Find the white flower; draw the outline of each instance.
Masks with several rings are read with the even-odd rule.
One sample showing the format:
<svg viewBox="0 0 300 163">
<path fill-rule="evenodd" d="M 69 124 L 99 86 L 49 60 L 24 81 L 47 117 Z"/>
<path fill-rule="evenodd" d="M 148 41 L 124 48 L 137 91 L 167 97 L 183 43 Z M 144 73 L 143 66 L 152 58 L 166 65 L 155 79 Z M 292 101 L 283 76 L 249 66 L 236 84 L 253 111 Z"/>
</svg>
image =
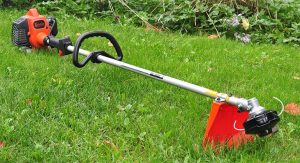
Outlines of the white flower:
<svg viewBox="0 0 300 163">
<path fill-rule="evenodd" d="M 240 38 L 241 41 L 245 43 L 249 43 L 251 40 L 251 36 L 248 34 L 244 34 L 244 36 Z"/>
<path fill-rule="evenodd" d="M 248 34 L 243 33 L 241 34 L 237 32 L 235 32 L 234 35 L 237 40 L 239 40 L 244 43 L 250 43 L 251 41 L 251 36 Z"/>
<path fill-rule="evenodd" d="M 236 15 L 234 15 L 231 21 L 231 25 L 234 27 L 238 26 L 239 24 L 238 16 Z"/>
</svg>

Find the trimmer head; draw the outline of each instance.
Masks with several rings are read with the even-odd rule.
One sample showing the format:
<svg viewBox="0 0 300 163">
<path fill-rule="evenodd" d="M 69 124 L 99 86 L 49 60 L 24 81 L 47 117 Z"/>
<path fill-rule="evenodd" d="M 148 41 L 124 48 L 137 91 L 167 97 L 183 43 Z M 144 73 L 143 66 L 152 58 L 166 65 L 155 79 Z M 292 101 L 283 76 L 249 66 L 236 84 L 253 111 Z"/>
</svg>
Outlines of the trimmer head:
<svg viewBox="0 0 300 163">
<path fill-rule="evenodd" d="M 276 125 L 280 120 L 280 119 L 276 111 L 263 111 L 263 112 L 256 115 L 252 117 L 250 117 L 245 121 L 243 125 L 245 129 L 246 134 L 256 134 L 261 137 L 274 133 L 278 131 L 278 129 L 276 126 Z"/>
<path fill-rule="evenodd" d="M 268 110 L 261 106 L 256 98 L 253 98 L 248 100 L 248 106 L 249 116 L 247 120 L 245 121 L 243 125 L 245 129 L 246 134 L 256 134 L 261 137 L 274 133 L 278 131 L 276 125 L 280 120 L 280 119 L 276 111 Z"/>
<path fill-rule="evenodd" d="M 280 120 L 279 116 L 278 116 L 276 111 L 267 110 L 263 107 L 259 105 L 258 100 L 254 98 L 248 100 L 244 99 L 238 99 L 239 103 L 245 105 L 240 105 L 239 104 L 240 108 L 236 106 L 225 103 L 225 100 L 221 100 L 218 97 L 213 103 L 210 114 L 207 124 L 206 130 L 203 141 L 203 145 L 205 148 L 210 144 L 214 149 L 217 144 L 223 146 L 232 147 L 236 147 L 236 148 L 242 144 L 245 144 L 254 140 L 252 135 L 257 135 L 261 137 L 269 135 L 278 131 L 276 125 Z"/>
</svg>

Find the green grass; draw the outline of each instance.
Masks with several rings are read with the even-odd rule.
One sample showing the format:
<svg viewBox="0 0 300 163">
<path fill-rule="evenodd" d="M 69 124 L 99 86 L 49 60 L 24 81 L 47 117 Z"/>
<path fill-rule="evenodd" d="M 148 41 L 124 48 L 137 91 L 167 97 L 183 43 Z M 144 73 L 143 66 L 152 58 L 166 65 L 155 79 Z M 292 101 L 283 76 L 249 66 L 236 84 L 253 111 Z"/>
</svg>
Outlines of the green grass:
<svg viewBox="0 0 300 163">
<path fill-rule="evenodd" d="M 0 12 L 0 130 L 0 141 L 5 141 L 5 146 L 0 149 L 0 162 L 15 161 L 21 162 L 44 161 L 58 162 L 75 161 L 85 162 L 98 161 L 102 162 L 121 161 L 161 162 L 182 161 L 195 162 L 266 162 L 299 161 L 300 144 L 299 117 L 292 116 L 284 113 L 281 117 L 280 130 L 276 135 L 264 138 L 257 138 L 255 142 L 245 145 L 238 149 L 226 150 L 215 153 L 211 151 L 204 151 L 201 145 L 212 100 L 208 98 L 105 64 L 89 64 L 80 70 L 72 65 L 71 56 L 59 57 L 54 49 L 52 52 L 42 50 L 26 54 L 10 43 L 11 22 L 25 13 L 5 10 Z M 74 42 L 76 38 L 76 33 L 101 29 L 110 32 L 117 38 L 124 52 L 124 61 L 139 66 L 223 92 L 229 92 L 235 95 L 246 98 L 257 97 L 263 106 L 280 111 L 280 104 L 274 100 L 273 96 L 280 98 L 285 103 L 293 102 L 300 103 L 300 81 L 293 78 L 300 75 L 300 54 L 299 49 L 286 46 L 264 45 L 246 45 L 222 39 L 212 40 L 203 37 L 166 33 L 147 32 L 143 29 L 116 25 L 100 20 L 77 20 L 73 18 L 64 19 L 59 18 L 59 38 L 69 34 Z M 104 40 L 102 44 L 94 39 L 84 46 L 88 49 L 104 49 L 108 51 L 112 50 Z"/>
</svg>

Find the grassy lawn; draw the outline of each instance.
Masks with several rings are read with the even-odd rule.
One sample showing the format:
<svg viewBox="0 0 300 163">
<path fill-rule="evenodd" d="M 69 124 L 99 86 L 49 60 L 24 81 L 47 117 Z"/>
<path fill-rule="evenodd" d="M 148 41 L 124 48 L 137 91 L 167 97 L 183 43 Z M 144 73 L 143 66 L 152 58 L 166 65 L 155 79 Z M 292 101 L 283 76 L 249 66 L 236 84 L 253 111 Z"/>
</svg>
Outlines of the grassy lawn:
<svg viewBox="0 0 300 163">
<path fill-rule="evenodd" d="M 78 160 L 81 162 L 102 161 L 144 161 L 159 162 L 163 161 L 214 162 L 264 162 L 299 161 L 300 155 L 300 124 L 299 117 L 292 116 L 284 113 L 281 117 L 280 130 L 276 135 L 264 138 L 257 138 L 255 142 L 243 146 L 237 150 L 225 150 L 218 153 L 211 151 L 204 151 L 201 145 L 212 100 L 208 98 L 105 64 L 89 64 L 80 70 L 72 65 L 71 56 L 59 57 L 55 50 L 50 52 L 42 50 L 26 54 L 11 44 L 11 22 L 25 13 L 5 10 L 0 12 L 0 91 L 0 141 L 5 141 L 5 146 L 0 149 L 0 162 L 15 161 L 21 162 L 44 161 L 61 162 Z M 204 37 L 166 33 L 148 32 L 141 28 L 122 26 L 99 20 L 90 21 L 71 18 L 59 18 L 59 38 L 69 34 L 75 44 L 76 34 L 94 30 L 104 30 L 113 34 L 119 42 L 123 50 L 125 63 L 126 62 L 181 79 L 222 92 L 227 92 L 245 98 L 257 97 L 263 106 L 279 111 L 281 105 L 271 97 L 276 96 L 286 103 L 292 102 L 300 103 L 300 81 L 293 78 L 300 75 L 300 49 L 287 46 L 263 45 L 246 45 L 222 39 L 210 40 Z M 112 51 L 105 40 L 99 40 L 86 41 L 85 49 L 101 49 Z"/>
</svg>

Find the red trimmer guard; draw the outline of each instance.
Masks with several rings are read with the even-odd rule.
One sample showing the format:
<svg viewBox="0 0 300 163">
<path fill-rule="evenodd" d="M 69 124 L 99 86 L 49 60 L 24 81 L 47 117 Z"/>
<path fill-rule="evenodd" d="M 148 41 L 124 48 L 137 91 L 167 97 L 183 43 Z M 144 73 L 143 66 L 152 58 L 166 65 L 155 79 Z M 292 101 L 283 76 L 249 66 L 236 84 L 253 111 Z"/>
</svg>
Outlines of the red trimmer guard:
<svg viewBox="0 0 300 163">
<path fill-rule="evenodd" d="M 233 147 L 238 148 L 241 144 L 245 144 L 250 141 L 254 141 L 253 136 L 249 135 L 244 134 L 246 132 L 239 130 L 244 128 L 243 125 L 247 118 L 249 113 L 247 112 L 238 113 L 238 109 L 236 106 L 224 103 L 225 102 L 218 102 L 214 101 L 212 105 L 212 106 L 209 118 L 207 124 L 206 130 L 203 141 L 203 147 L 206 148 L 210 146 L 215 149 L 216 145 L 225 146 L 230 148 Z M 234 127 L 234 122 L 236 121 L 235 125 L 236 129 Z"/>
</svg>

